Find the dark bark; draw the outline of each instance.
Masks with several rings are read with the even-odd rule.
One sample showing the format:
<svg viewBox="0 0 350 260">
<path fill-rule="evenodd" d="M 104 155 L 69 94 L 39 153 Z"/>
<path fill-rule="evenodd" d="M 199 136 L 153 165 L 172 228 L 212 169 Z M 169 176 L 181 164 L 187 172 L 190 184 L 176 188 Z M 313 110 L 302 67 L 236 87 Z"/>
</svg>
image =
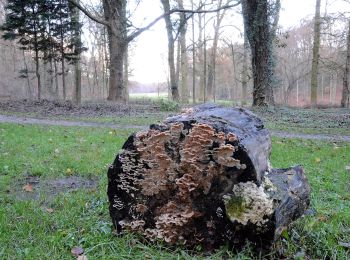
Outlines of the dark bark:
<svg viewBox="0 0 350 260">
<path fill-rule="evenodd" d="M 104 12 L 105 19 L 110 26 L 107 27 L 108 39 L 108 45 L 110 58 L 109 61 L 109 85 L 108 100 L 113 101 L 122 102 L 126 102 L 124 80 L 123 71 L 125 52 L 127 51 L 127 47 L 128 39 L 127 41 L 126 20 L 126 0 L 103 0 L 103 4 Z"/>
<path fill-rule="evenodd" d="M 81 61 L 80 63 L 81 55 L 80 55 L 82 44 L 81 38 L 80 21 L 80 17 L 79 10 L 77 7 L 73 6 L 71 9 L 71 18 L 73 27 L 74 39 L 74 53 L 75 57 L 74 62 L 74 100 L 76 104 L 81 104 Z M 76 1 L 79 3 L 79 0 Z"/>
<path fill-rule="evenodd" d="M 349 85 L 350 67 L 350 21 L 349 19 L 348 26 L 347 45 L 346 56 L 346 60 L 344 72 L 343 82 L 343 86 L 341 102 L 341 107 L 349 107 L 349 103 L 350 91 Z"/>
<path fill-rule="evenodd" d="M 225 108 L 209 104 L 205 104 L 194 108 L 180 115 L 167 119 L 164 124 L 151 126 L 148 131 L 140 132 L 130 136 L 108 171 L 108 194 L 110 205 L 110 213 L 114 225 L 118 232 L 127 230 L 139 233 L 151 240 L 162 240 L 171 245 L 183 244 L 190 248 L 200 245 L 207 251 L 225 244 L 239 248 L 244 245 L 247 239 L 258 248 L 268 248 L 276 240 L 292 221 L 301 216 L 309 204 L 310 188 L 301 167 L 277 170 L 268 168 L 271 143 L 268 131 L 264 127 L 262 121 L 249 111 L 241 109 Z"/>
<path fill-rule="evenodd" d="M 253 106 L 262 106 L 273 105 L 272 76 L 271 55 L 272 57 L 272 37 L 270 31 L 268 8 L 268 1 L 266 0 L 258 1 L 260 0 L 242 0 L 242 7 L 245 31 L 250 46 L 254 87 L 253 90 Z"/>
</svg>

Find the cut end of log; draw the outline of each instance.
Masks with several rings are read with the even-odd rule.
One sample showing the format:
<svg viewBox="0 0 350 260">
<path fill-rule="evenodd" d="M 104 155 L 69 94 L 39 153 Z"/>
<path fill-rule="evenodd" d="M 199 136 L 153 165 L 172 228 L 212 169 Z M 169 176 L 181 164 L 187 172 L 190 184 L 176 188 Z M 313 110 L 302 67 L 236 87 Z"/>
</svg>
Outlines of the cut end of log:
<svg viewBox="0 0 350 260">
<path fill-rule="evenodd" d="M 201 245 L 208 250 L 227 243 L 238 246 L 244 244 L 247 239 L 254 243 L 266 244 L 270 245 L 279 235 L 279 228 L 284 228 L 307 208 L 310 190 L 301 168 L 289 169 L 290 177 L 281 181 L 279 176 L 286 176 L 278 171 L 268 172 L 268 161 L 261 161 L 269 155 L 256 153 L 264 150 L 269 153 L 270 141 L 267 131 L 260 126 L 260 121 L 249 113 L 226 108 L 211 107 L 209 115 L 206 107 L 198 107 L 175 118 L 169 120 L 162 125 L 153 125 L 148 131 L 136 133 L 128 139 L 108 172 L 108 193 L 110 204 L 110 212 L 114 225 L 119 233 L 124 230 L 140 233 L 151 240 L 161 240 L 171 245 L 181 244 L 190 247 Z M 289 215 L 286 204 L 295 202 L 299 211 Z M 305 190 L 296 190 L 291 199 L 285 197 L 301 183 Z M 228 118 L 232 110 L 242 117 Z M 218 108 L 227 117 L 217 118 Z M 299 206 L 298 201 L 292 198 L 303 198 L 303 205 Z M 282 216 L 288 214 L 288 219 Z M 203 116 L 203 110 L 207 115 Z M 256 150 L 253 149 L 255 142 Z"/>
</svg>

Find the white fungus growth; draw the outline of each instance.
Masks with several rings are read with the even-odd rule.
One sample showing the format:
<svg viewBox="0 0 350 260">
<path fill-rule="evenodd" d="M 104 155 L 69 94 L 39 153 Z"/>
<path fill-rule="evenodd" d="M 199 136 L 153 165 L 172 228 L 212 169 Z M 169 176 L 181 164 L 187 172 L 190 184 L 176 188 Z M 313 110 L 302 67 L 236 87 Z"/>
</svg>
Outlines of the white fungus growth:
<svg viewBox="0 0 350 260">
<path fill-rule="evenodd" d="M 234 193 L 223 197 L 226 209 L 226 213 L 229 218 L 232 222 L 236 221 L 244 225 L 250 222 L 259 226 L 265 223 L 268 219 L 264 219 L 265 216 L 270 216 L 274 211 L 273 205 L 273 201 L 268 194 L 264 192 L 264 188 L 262 184 L 259 188 L 254 182 L 248 182 L 244 183 L 240 183 L 234 186 L 232 192 Z"/>
</svg>

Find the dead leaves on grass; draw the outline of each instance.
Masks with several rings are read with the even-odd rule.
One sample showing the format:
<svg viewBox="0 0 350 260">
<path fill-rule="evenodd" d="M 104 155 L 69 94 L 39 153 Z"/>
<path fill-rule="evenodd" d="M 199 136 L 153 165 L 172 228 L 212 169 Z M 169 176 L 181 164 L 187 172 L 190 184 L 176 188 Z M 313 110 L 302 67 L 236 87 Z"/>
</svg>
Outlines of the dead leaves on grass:
<svg viewBox="0 0 350 260">
<path fill-rule="evenodd" d="M 27 184 L 23 186 L 22 189 L 27 192 L 33 192 L 33 186 L 31 184 Z"/>
</svg>

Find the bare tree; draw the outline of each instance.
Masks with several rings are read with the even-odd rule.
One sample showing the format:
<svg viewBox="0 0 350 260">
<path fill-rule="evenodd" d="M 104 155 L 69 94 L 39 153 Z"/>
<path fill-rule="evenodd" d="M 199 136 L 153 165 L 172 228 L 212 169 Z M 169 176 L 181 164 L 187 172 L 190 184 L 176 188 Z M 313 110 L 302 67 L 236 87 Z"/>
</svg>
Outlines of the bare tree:
<svg viewBox="0 0 350 260">
<path fill-rule="evenodd" d="M 321 0 L 316 0 L 316 6 L 314 22 L 314 31 L 313 52 L 312 64 L 311 73 L 311 102 L 312 106 L 316 106 L 317 104 L 317 100 L 318 78 L 318 70 L 319 60 L 320 38 L 320 31 L 321 23 L 320 12 Z"/>
<path fill-rule="evenodd" d="M 221 24 L 225 14 L 225 9 L 216 13 L 216 19 L 214 23 L 214 32 L 213 43 L 209 59 L 208 69 L 207 92 L 207 99 L 209 100 L 214 98 L 215 101 L 215 83 L 214 85 L 215 77 L 215 70 L 217 51 L 219 37 L 221 26 Z M 218 7 L 219 9 L 222 5 L 222 0 L 218 0 Z M 227 4 L 231 1 L 229 0 Z"/>
<path fill-rule="evenodd" d="M 168 13 L 164 16 L 165 24 L 166 22 L 166 27 L 168 43 L 168 62 L 169 70 L 170 84 L 170 88 L 173 100 L 178 101 L 179 101 L 179 95 L 178 86 L 176 78 L 175 61 L 175 53 L 174 42 L 173 27 L 171 19 L 169 12 L 170 12 L 170 5 L 169 0 L 161 0 L 162 6 L 163 4 L 164 13 Z"/>
<path fill-rule="evenodd" d="M 350 18 L 348 21 L 348 30 L 347 39 L 346 56 L 346 60 L 344 72 L 343 81 L 343 86 L 341 102 L 341 107 L 349 107 L 349 97 L 350 93 L 349 88 L 349 84 L 350 78 L 349 80 L 350 74 Z"/>
<path fill-rule="evenodd" d="M 181 51 L 180 53 L 181 61 L 180 59 L 181 83 L 181 100 L 184 104 L 189 102 L 189 94 L 187 81 L 188 71 L 187 47 L 186 43 L 187 21 L 186 14 L 181 12 L 180 17 L 179 38 L 180 47 Z M 183 0 L 177 0 L 179 9 L 184 9 Z"/>
</svg>

